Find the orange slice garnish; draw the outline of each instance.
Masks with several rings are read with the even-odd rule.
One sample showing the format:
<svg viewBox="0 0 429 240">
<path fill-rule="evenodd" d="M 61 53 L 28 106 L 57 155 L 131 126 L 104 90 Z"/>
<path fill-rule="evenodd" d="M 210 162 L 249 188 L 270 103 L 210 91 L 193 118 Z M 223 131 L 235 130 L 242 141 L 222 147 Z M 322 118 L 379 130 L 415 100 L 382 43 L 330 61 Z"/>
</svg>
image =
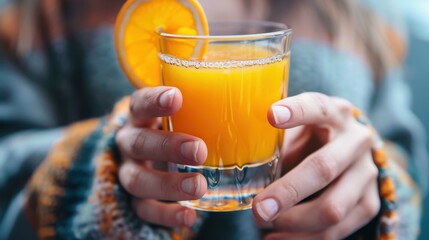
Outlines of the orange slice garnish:
<svg viewBox="0 0 429 240">
<path fill-rule="evenodd" d="M 208 24 L 205 15 L 201 6 L 197 0 L 128 0 L 123 6 L 120 11 L 116 21 L 115 34 L 115 44 L 118 57 L 121 66 L 131 83 L 138 88 L 146 86 L 156 86 L 161 84 L 160 61 L 158 57 L 159 46 L 158 31 L 172 34 L 193 35 L 208 35 Z M 170 46 L 168 47 L 180 52 L 180 56 L 186 58 L 197 54 L 201 56 L 205 48 L 200 46 L 196 48 L 197 41 L 190 41 L 186 44 L 177 44 L 177 46 Z M 198 49 L 199 53 L 195 53 Z"/>
</svg>

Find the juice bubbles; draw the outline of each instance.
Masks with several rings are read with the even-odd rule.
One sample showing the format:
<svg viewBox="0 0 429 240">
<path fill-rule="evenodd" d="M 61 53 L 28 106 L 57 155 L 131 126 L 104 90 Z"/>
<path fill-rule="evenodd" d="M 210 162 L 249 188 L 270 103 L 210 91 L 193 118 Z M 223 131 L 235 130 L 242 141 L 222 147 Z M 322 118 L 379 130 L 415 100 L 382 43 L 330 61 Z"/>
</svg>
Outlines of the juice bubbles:
<svg viewBox="0 0 429 240">
<path fill-rule="evenodd" d="M 241 168 L 247 165 L 260 164 L 272 160 L 282 136 L 282 131 L 271 126 L 267 119 L 267 113 L 271 105 L 283 97 L 287 83 L 289 60 L 288 56 L 274 55 L 270 50 L 253 45 L 227 44 L 217 44 L 209 46 L 205 61 L 185 61 L 164 56 L 162 63 L 162 69 L 163 85 L 178 87 L 183 95 L 183 104 L 181 109 L 171 117 L 169 124 L 170 130 L 190 134 L 202 138 L 208 147 L 208 156 L 204 166 L 211 167 L 227 168 L 236 167 Z"/>
</svg>

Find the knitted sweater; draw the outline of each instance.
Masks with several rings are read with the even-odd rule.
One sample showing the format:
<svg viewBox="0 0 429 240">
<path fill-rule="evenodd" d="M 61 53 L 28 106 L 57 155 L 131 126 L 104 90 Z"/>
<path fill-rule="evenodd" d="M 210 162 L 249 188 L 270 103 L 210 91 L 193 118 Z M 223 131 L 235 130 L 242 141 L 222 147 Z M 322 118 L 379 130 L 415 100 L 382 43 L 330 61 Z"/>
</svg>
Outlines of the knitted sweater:
<svg viewBox="0 0 429 240">
<path fill-rule="evenodd" d="M 251 212 L 201 214 L 197 223 L 192 229 L 168 229 L 143 222 L 132 211 L 129 202 L 130 197 L 119 184 L 116 173 L 119 159 L 114 143 L 115 130 L 124 122 L 127 102 L 126 98 L 112 111 L 114 104 L 133 91 L 119 67 L 114 50 L 112 29 L 111 25 L 101 25 L 89 31 L 81 31 L 76 37 L 52 41 L 48 52 L 36 50 L 21 57 L 20 65 L 12 64 L 4 48 L 0 48 L 0 168 L 3 172 L 0 176 L 0 219 L 8 217 L 7 206 L 32 176 L 32 180 L 27 187 L 28 199 L 27 212 L 40 237 L 49 238 L 86 239 L 90 238 L 129 239 L 169 239 L 181 235 L 203 239 L 260 239 L 260 232 L 251 219 Z M 426 155 L 421 134 L 421 126 L 409 108 L 410 97 L 400 68 L 391 70 L 379 85 L 375 85 L 370 68 L 352 55 L 320 43 L 297 38 L 292 47 L 289 88 L 289 95 L 295 95 L 302 92 L 315 91 L 348 99 L 367 114 L 382 137 L 392 143 L 390 150 L 393 167 L 392 171 L 397 189 L 397 202 L 400 214 L 399 231 L 400 237 L 411 239 L 416 236 L 419 228 L 421 189 L 425 188 Z M 363 232 L 375 235 L 378 222 L 374 220 Z M 0 225 L 0 234 L 7 231 Z"/>
</svg>

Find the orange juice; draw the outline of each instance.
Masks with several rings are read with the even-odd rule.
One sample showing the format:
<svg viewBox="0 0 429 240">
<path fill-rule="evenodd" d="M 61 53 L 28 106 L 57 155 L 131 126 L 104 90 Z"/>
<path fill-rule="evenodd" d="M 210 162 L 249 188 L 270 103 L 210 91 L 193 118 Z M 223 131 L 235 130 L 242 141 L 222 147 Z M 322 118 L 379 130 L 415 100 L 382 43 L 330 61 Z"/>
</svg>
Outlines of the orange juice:
<svg viewBox="0 0 429 240">
<path fill-rule="evenodd" d="M 163 85 L 177 87 L 183 93 L 183 104 L 181 109 L 169 119 L 169 126 L 172 131 L 185 133 L 202 138 L 208 147 L 208 156 L 204 166 L 225 168 L 234 167 L 240 167 L 267 162 L 272 160 L 279 143 L 283 134 L 282 130 L 272 127 L 267 120 L 267 113 L 271 105 L 283 97 L 287 84 L 289 61 L 288 55 L 275 55 L 269 50 L 254 45 L 234 44 L 217 44 L 210 45 L 204 61 L 187 61 L 161 55 Z"/>
</svg>

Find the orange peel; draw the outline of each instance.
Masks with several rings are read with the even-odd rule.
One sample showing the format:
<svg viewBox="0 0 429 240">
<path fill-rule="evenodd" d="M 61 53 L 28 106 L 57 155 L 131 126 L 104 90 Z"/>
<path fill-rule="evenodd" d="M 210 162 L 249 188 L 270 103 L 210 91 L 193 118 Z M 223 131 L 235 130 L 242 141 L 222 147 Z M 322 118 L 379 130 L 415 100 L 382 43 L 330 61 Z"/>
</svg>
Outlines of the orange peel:
<svg viewBox="0 0 429 240">
<path fill-rule="evenodd" d="M 189 35 L 208 35 L 208 24 L 205 13 L 198 1 L 194 0 L 128 0 L 122 7 L 117 17 L 115 29 L 115 46 L 119 62 L 128 79 L 135 87 L 140 88 L 147 86 L 156 86 L 161 84 L 161 78 L 160 61 L 158 56 L 159 48 L 159 31 L 172 34 Z M 179 56 L 186 58 L 190 57 L 195 54 L 197 41 L 189 41 L 190 43 L 173 45 L 168 47 L 180 52 Z M 206 47 L 199 47 L 199 51 L 198 55 L 203 56 Z"/>
</svg>

